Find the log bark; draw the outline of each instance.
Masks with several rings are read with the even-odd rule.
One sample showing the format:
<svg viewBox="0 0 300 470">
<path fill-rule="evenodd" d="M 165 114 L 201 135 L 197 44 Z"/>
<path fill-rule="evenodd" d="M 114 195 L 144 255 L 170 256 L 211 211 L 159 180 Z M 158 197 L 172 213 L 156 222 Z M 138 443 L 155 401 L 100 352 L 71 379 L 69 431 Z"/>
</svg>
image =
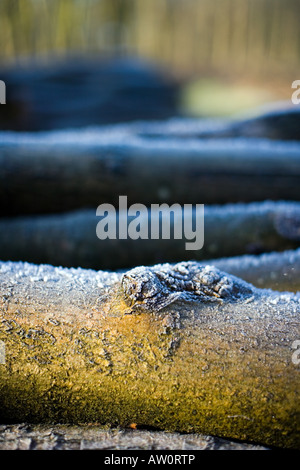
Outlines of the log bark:
<svg viewBox="0 0 300 470">
<path fill-rule="evenodd" d="M 9 216 L 18 214 L 60 212 L 87 207 L 95 207 L 106 202 L 117 205 L 119 195 L 127 195 L 129 204 L 140 203 L 147 205 L 166 202 L 170 203 L 217 204 L 271 200 L 299 200 L 300 162 L 300 145 L 296 142 L 283 142 L 252 139 L 199 140 L 167 139 L 143 139 L 122 130 L 111 131 L 99 128 L 95 130 L 42 133 L 38 135 L 2 133 L 0 151 L 0 192 L 1 214 Z"/>
<path fill-rule="evenodd" d="M 164 261 L 173 262 L 192 259 L 198 260 L 295 249 L 299 247 L 300 203 L 264 202 L 248 204 L 232 204 L 221 206 L 206 206 L 204 218 L 204 244 L 201 250 L 187 250 L 185 236 L 182 230 L 182 239 L 174 239 L 174 227 L 182 217 L 182 208 L 175 208 L 174 217 L 171 221 L 170 239 L 112 239 L 100 240 L 96 234 L 96 227 L 101 218 L 96 216 L 96 211 L 85 210 L 67 214 L 0 219 L 0 260 L 25 261 L 37 263 L 46 263 L 68 267 L 80 267 L 96 269 L 123 269 L 142 264 L 149 265 Z M 150 213 L 140 217 L 141 224 L 149 225 Z M 126 212 L 118 214 L 119 220 L 123 219 L 127 225 Z M 113 221 L 115 216 L 111 215 L 107 220 Z"/>
<path fill-rule="evenodd" d="M 296 295 L 258 289 L 228 274 L 194 263 L 137 268 L 123 274 L 79 269 L 68 269 L 9 262 L 0 264 L 1 341 L 5 344 L 5 357 L 0 366 L 0 417 L 2 422 L 63 423 L 95 422 L 126 427 L 133 423 L 179 432 L 196 432 L 286 448 L 300 448 L 299 409 L 299 366 L 294 346 L 299 337 L 300 297 Z"/>
<path fill-rule="evenodd" d="M 145 430 L 120 428 L 110 429 L 106 427 L 93 424 L 85 425 L 34 425 L 26 423 L 15 425 L 0 425 L 0 450 L 102 450 L 106 451 L 143 450 L 148 450 L 154 453 L 160 450 L 184 450 L 186 454 L 194 450 L 268 450 L 268 447 L 241 442 L 232 441 L 216 437 L 192 433 L 188 434 L 150 430 Z M 122 452 L 117 452 L 117 456 L 122 457 Z"/>
<path fill-rule="evenodd" d="M 239 277 L 248 282 L 260 288 L 268 288 L 280 291 L 290 291 L 295 292 L 300 291 L 300 249 L 296 250 L 290 250 L 279 253 L 266 253 L 259 255 L 248 255 L 219 259 L 205 261 L 206 264 L 213 265 L 217 268 Z"/>
</svg>

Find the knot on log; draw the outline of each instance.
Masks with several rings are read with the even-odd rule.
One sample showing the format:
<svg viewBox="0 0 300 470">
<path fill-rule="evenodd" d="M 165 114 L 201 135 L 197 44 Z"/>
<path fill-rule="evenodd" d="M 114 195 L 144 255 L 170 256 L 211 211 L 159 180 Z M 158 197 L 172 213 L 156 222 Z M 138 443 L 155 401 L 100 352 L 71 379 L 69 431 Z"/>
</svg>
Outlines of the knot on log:
<svg viewBox="0 0 300 470">
<path fill-rule="evenodd" d="M 126 304 L 130 307 L 129 313 L 133 313 L 136 311 L 158 311 L 169 305 L 177 300 L 211 302 L 227 300 L 233 301 L 253 294 L 253 287 L 242 281 L 219 270 L 213 266 L 205 265 L 201 265 L 195 262 L 182 262 L 174 265 L 166 264 L 149 267 L 140 266 L 130 270 L 122 275 L 121 284 Z"/>
</svg>

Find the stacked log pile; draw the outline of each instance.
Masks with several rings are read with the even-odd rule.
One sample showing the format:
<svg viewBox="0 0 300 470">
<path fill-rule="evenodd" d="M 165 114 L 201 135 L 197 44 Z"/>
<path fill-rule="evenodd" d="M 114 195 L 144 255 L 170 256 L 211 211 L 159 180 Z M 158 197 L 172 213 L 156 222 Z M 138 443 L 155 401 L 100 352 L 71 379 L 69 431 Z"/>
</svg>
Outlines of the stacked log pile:
<svg viewBox="0 0 300 470">
<path fill-rule="evenodd" d="M 277 129 L 269 114 L 245 123 L 208 123 L 181 119 L 155 124 L 144 123 L 97 127 L 75 131 L 52 131 L 33 134 L 2 132 L 0 138 L 1 185 L 0 194 L 2 217 L 0 221 L 0 297 L 1 319 L 0 339 L 5 346 L 5 358 L 0 366 L 1 421 L 8 424 L 18 420 L 35 423 L 69 423 L 94 422 L 116 426 L 148 426 L 171 431 L 203 433 L 283 448 L 300 448 L 299 409 L 299 368 L 296 348 L 299 340 L 300 145 L 291 124 L 300 114 L 287 109 L 285 116 L 286 132 L 280 124 Z M 118 207 L 119 195 L 127 195 L 128 204 L 205 204 L 204 243 L 202 250 L 186 251 L 183 240 L 119 240 L 99 240 L 96 234 L 98 204 L 108 203 Z"/>
</svg>

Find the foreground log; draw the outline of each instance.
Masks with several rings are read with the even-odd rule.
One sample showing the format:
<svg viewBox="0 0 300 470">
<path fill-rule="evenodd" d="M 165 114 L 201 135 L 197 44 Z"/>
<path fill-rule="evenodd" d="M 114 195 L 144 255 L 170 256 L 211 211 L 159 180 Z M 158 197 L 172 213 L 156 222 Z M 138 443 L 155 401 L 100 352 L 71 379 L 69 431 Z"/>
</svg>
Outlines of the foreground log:
<svg viewBox="0 0 300 470">
<path fill-rule="evenodd" d="M 295 292 L 300 291 L 300 249 L 296 250 L 290 250 L 279 253 L 266 253 L 259 255 L 247 255 L 229 258 L 211 260 L 207 260 L 205 264 L 213 265 L 217 268 L 239 277 L 248 282 L 260 288 L 270 288 L 274 290 L 285 291 L 291 291 Z"/>
<path fill-rule="evenodd" d="M 117 205 L 119 195 L 127 195 L 129 204 L 138 203 L 149 205 L 156 203 L 176 203 L 221 204 L 231 202 L 248 202 L 269 200 L 299 200 L 300 162 L 300 144 L 296 142 L 276 142 L 253 139 L 200 140 L 166 139 L 143 139 L 121 130 L 107 130 L 99 128 L 95 130 L 42 133 L 38 135 L 4 133 L 0 134 L 0 200 L 2 216 L 19 214 L 59 212 L 86 207 L 96 207 L 105 202 Z"/>
<path fill-rule="evenodd" d="M 182 223 L 182 208 L 174 207 L 174 219 L 166 209 L 163 213 L 163 220 L 170 220 L 170 239 L 133 239 L 109 239 L 101 240 L 97 237 L 96 230 L 101 217 L 96 216 L 96 211 L 84 210 L 66 214 L 41 216 L 31 216 L 0 219 L 0 259 L 15 261 L 21 260 L 37 263 L 46 263 L 68 267 L 80 267 L 96 269 L 124 269 L 141 264 L 149 265 L 164 261 L 173 262 L 192 259 L 198 260 L 293 249 L 299 247 L 300 203 L 265 202 L 248 204 L 232 204 L 221 206 L 205 206 L 204 211 L 204 244 L 202 249 L 188 250 L 186 244 L 192 240 L 186 240 L 184 231 L 195 219 L 195 213 L 185 213 Z M 127 227 L 135 217 L 127 217 L 126 211 L 115 215 L 111 214 L 106 218 L 109 224 L 113 224 L 116 219 Z M 142 226 L 150 227 L 151 212 L 147 210 L 138 217 Z M 178 226 L 182 224 L 181 239 L 174 239 L 174 225 Z M 201 228 L 194 224 L 197 228 L 193 237 L 198 239 Z M 148 238 L 152 234 L 148 229 Z"/>
<path fill-rule="evenodd" d="M 300 448 L 299 409 L 299 370 L 297 351 L 292 349 L 299 338 L 300 296 L 256 289 L 251 285 L 215 269 L 194 263 L 136 268 L 123 274 L 59 268 L 18 263 L 0 263 L 1 342 L 5 349 L 0 367 L 0 417 L 2 422 L 93 422 L 124 426 L 132 424 L 153 426 L 165 430 L 202 433 L 289 448 Z"/>
</svg>

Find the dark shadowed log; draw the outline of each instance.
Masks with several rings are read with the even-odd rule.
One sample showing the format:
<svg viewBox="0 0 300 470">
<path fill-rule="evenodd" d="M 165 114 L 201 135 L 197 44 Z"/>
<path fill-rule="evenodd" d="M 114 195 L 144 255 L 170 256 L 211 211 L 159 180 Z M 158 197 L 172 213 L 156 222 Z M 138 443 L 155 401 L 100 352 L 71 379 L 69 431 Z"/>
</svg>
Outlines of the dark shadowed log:
<svg viewBox="0 0 300 470">
<path fill-rule="evenodd" d="M 173 118 L 164 122 L 151 123 L 131 124 L 129 128 L 138 135 L 143 137 L 160 138 L 174 137 L 187 138 L 210 138 L 210 139 L 243 137 L 250 138 L 261 138 L 273 140 L 282 140 L 287 141 L 289 140 L 300 141 L 300 108 L 291 104 L 289 106 L 279 107 L 263 112 L 262 110 L 254 116 L 242 117 L 231 119 L 197 119 L 193 118 L 187 119 L 177 118 Z"/>
<path fill-rule="evenodd" d="M 49 60 L 44 63 L 40 61 L 32 60 L 17 66 L 1 70 L 1 79 L 5 81 L 7 90 L 6 106 L 0 108 L 0 129 L 34 131 L 85 126 L 130 121 L 140 119 L 164 119 L 178 113 L 177 96 L 178 86 L 169 74 L 149 62 L 136 58 L 108 58 L 104 60 L 86 59 L 80 57 L 58 60 Z"/>
<path fill-rule="evenodd" d="M 297 295 L 257 289 L 237 278 L 208 266 L 191 263 L 137 268 L 123 274 L 57 268 L 19 263 L 0 263 L 1 354 L 0 377 L 0 414 L 2 422 L 64 423 L 93 422 L 124 426 L 134 423 L 138 426 L 154 426 L 160 429 L 183 432 L 196 432 L 289 448 L 300 448 L 299 409 L 299 356 L 298 352 L 300 299 Z"/>
<path fill-rule="evenodd" d="M 101 218 L 96 215 L 96 210 L 84 210 L 66 214 L 42 216 L 30 216 L 15 218 L 0 219 L 0 259 L 5 260 L 26 261 L 71 267 L 81 267 L 97 269 L 122 269 L 141 264 L 152 264 L 165 261 L 170 262 L 193 259 L 198 260 L 293 249 L 299 248 L 300 203 L 265 202 L 248 204 L 232 204 L 221 206 L 204 206 L 204 246 L 200 249 L 187 250 L 186 244 L 192 240 L 186 240 L 184 229 L 193 218 L 187 215 L 181 226 L 182 239 L 174 239 L 174 225 L 178 227 L 182 220 L 182 208 L 175 207 L 174 219 L 165 211 L 163 218 L 164 222 L 171 219 L 170 239 L 150 239 L 152 232 L 148 229 L 148 239 L 118 239 L 99 240 L 96 233 L 97 225 Z M 149 228 L 150 212 L 140 215 L 140 224 Z M 119 213 L 119 221 L 127 226 L 126 212 Z M 200 238 L 201 226 L 197 224 L 194 237 Z M 113 224 L 115 219 L 113 214 L 106 218 Z M 133 218 L 129 217 L 129 224 Z"/>
<path fill-rule="evenodd" d="M 72 131 L 43 133 L 38 135 L 7 133 L 0 134 L 0 194 L 1 214 L 9 216 L 17 214 L 59 212 L 86 207 L 95 207 L 104 202 L 118 204 L 118 195 L 127 195 L 129 204 L 140 203 L 148 205 L 156 203 L 176 203 L 221 204 L 231 202 L 247 202 L 267 200 L 299 200 L 300 164 L 300 144 L 296 142 L 277 142 L 253 139 L 188 140 L 178 139 L 144 139 L 117 126 L 116 130 L 95 129 L 78 132 Z"/>
</svg>

